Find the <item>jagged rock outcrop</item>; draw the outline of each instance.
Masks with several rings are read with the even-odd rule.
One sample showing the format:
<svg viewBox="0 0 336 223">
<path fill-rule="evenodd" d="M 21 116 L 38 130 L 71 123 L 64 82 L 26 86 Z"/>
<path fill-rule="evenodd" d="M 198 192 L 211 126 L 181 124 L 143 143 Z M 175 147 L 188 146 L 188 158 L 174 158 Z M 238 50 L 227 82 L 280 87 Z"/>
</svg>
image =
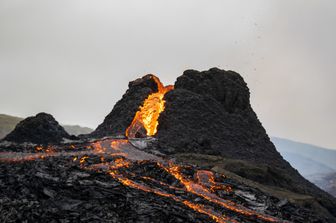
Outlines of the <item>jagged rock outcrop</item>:
<svg viewBox="0 0 336 223">
<path fill-rule="evenodd" d="M 281 167 L 288 165 L 276 150 L 251 107 L 249 99 L 249 89 L 241 76 L 233 71 L 226 71 L 214 68 L 207 71 L 201 72 L 193 70 L 188 70 L 184 72 L 182 76 L 178 77 L 175 85 L 175 89 L 169 92 L 165 96 L 166 103 L 165 110 L 160 114 L 157 139 L 158 138 L 162 149 L 168 153 L 185 152 L 196 152 L 206 154 L 220 154 L 221 156 L 251 161 L 256 163 L 260 162 Z"/>
<path fill-rule="evenodd" d="M 69 139 L 77 139 L 73 136 L 70 136 L 58 122 L 54 118 L 52 115 L 45 113 L 40 113 L 35 116 L 29 117 L 25 119 L 18 123 L 14 130 L 6 136 L 3 140 L 17 143 L 30 142 L 38 144 L 58 143 L 62 141 L 64 138 Z"/>
<path fill-rule="evenodd" d="M 121 99 L 115 105 L 113 109 L 105 118 L 102 124 L 99 125 L 95 131 L 88 135 L 90 137 L 97 138 L 114 135 L 124 135 L 127 128 L 130 125 L 135 114 L 144 101 L 148 96 L 150 94 L 157 91 L 158 89 L 157 85 L 152 75 L 149 74 L 145 76 L 129 83 L 128 89 Z"/>
</svg>

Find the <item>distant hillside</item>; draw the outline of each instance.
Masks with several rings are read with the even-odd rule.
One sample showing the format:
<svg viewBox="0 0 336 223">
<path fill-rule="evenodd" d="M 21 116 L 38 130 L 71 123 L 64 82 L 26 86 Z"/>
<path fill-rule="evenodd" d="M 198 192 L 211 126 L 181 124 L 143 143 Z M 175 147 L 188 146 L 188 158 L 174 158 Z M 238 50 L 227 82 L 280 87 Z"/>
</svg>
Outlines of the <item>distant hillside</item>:
<svg viewBox="0 0 336 223">
<path fill-rule="evenodd" d="M 325 164 L 307 157 L 303 154 L 299 154 L 294 152 L 282 152 L 284 151 L 280 152 L 284 158 L 296 168 L 303 176 L 307 176 L 312 175 L 323 173 L 331 173 L 335 172 L 335 169 L 334 169 L 329 166 Z"/>
<path fill-rule="evenodd" d="M 62 125 L 67 132 L 72 135 L 77 135 L 75 136 L 82 134 L 88 134 L 92 132 L 93 130 L 93 129 L 86 127 L 82 127 L 78 125 Z"/>
<path fill-rule="evenodd" d="M 4 138 L 7 134 L 11 132 L 19 122 L 23 120 L 23 118 L 19 117 L 12 116 L 4 114 L 0 114 L 0 139 Z M 78 125 L 62 125 L 67 132 L 72 135 L 87 134 L 92 132 L 93 130 L 87 127 L 82 127 Z"/>
<path fill-rule="evenodd" d="M 3 114 L 0 114 L 0 139 L 4 138 L 6 135 L 14 129 L 17 123 L 23 120 L 23 118 L 12 116 L 7 115 Z"/>
<path fill-rule="evenodd" d="M 275 145 L 277 149 L 285 159 L 307 179 L 315 184 L 324 190 L 335 196 L 336 196 L 336 150 L 332 150 L 308 144 L 297 142 L 290 140 L 279 138 L 274 137 L 270 139 Z"/>
<path fill-rule="evenodd" d="M 329 167 L 335 170 L 336 170 L 336 150 L 329 149 L 304 143 L 292 141 L 292 140 L 285 139 L 274 137 L 270 138 L 275 145 L 278 151 L 286 158 L 288 153 L 288 155 L 293 154 L 297 154 L 311 160 Z"/>
<path fill-rule="evenodd" d="M 326 176 L 321 176 L 321 177 L 316 179 L 315 181 L 317 185 L 321 185 L 321 187 L 325 188 L 325 190 L 331 194 L 336 197 L 336 172 L 329 174 L 324 175 Z"/>
</svg>

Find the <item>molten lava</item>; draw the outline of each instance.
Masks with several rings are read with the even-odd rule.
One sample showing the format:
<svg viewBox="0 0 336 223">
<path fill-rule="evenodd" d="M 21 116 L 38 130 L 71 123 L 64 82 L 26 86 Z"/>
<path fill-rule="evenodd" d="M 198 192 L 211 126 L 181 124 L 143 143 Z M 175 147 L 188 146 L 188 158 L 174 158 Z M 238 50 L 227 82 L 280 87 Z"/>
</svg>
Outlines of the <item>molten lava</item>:
<svg viewBox="0 0 336 223">
<path fill-rule="evenodd" d="M 74 145 L 69 146 L 70 151 L 58 151 L 52 147 L 36 147 L 34 153 L 20 154 L 19 153 L 7 152 L 0 153 L 0 162 L 13 162 L 43 159 L 47 157 L 66 156 L 75 156 L 71 159 L 80 165 L 81 169 L 92 171 L 105 172 L 125 186 L 171 199 L 186 206 L 199 213 L 207 215 L 216 222 L 222 223 L 227 222 L 237 222 L 236 220 L 224 214 L 224 210 L 228 213 L 234 213 L 239 216 L 250 219 L 267 222 L 278 222 L 280 219 L 257 212 L 225 198 L 218 196 L 217 191 L 233 192 L 231 186 L 223 183 L 216 182 L 216 178 L 214 172 L 207 170 L 197 170 L 193 179 L 189 177 L 182 171 L 184 167 L 173 162 L 164 160 L 156 156 L 137 149 L 130 144 L 128 140 L 120 139 L 94 141 L 86 146 L 84 150 L 75 150 L 79 148 Z M 153 75 L 152 77 L 158 87 L 158 91 L 149 95 L 137 111 L 131 124 L 126 131 L 126 136 L 130 138 L 135 138 L 142 135 L 152 136 L 157 133 L 158 121 L 160 114 L 165 108 L 165 102 L 164 98 L 165 94 L 174 88 L 172 85 L 164 86 L 157 77 Z M 130 171 L 133 165 L 140 165 L 142 161 L 149 161 L 149 160 L 157 162 L 155 168 L 167 173 L 179 183 L 173 185 L 169 182 L 160 181 L 162 178 L 156 179 L 152 177 L 139 175 L 139 173 Z M 193 200 L 187 200 L 188 194 L 198 198 L 203 202 L 198 203 Z M 94 159 L 90 160 L 90 157 L 99 156 L 100 163 L 93 163 Z"/>
<path fill-rule="evenodd" d="M 239 216 L 245 219 L 256 220 L 259 222 L 281 222 L 277 218 L 252 210 L 225 197 L 220 197 L 217 192 L 222 191 L 232 192 L 232 188 L 228 185 L 216 181 L 215 175 L 212 171 L 206 170 L 197 170 L 192 178 L 185 173 L 185 167 L 177 164 L 171 161 L 167 161 L 141 151 L 134 149 L 127 140 L 119 139 L 113 139 L 111 140 L 102 140 L 92 143 L 88 146 L 83 146 L 77 151 L 78 147 L 70 148 L 63 151 L 55 151 L 58 149 L 51 147 L 43 148 L 41 147 L 35 148 L 35 153 L 0 152 L 0 162 L 13 162 L 32 161 L 38 159 L 44 159 L 48 157 L 66 156 L 70 156 L 73 161 L 79 164 L 79 168 L 89 171 L 104 172 L 125 186 L 170 199 L 182 204 L 198 213 L 206 215 L 214 221 L 219 223 L 232 222 L 239 222 L 231 216 Z M 152 164 L 147 167 L 165 172 L 175 179 L 178 184 L 167 181 L 168 177 L 153 176 L 141 175 L 141 172 L 133 171 L 133 168 L 143 164 L 141 162 L 155 162 L 156 165 Z M 191 199 L 191 197 L 197 197 L 198 201 Z M 97 155 L 100 159 L 96 159 Z M 146 171 L 146 169 L 141 170 Z"/>
<path fill-rule="evenodd" d="M 158 91 L 149 95 L 142 105 L 136 113 L 131 125 L 127 128 L 126 132 L 126 136 L 130 138 L 136 138 L 138 133 L 144 128 L 147 136 L 152 136 L 156 134 L 157 130 L 158 123 L 158 119 L 160 114 L 165 108 L 165 100 L 163 99 L 165 94 L 174 88 L 174 85 L 163 86 L 158 77 L 152 76 L 158 87 Z"/>
</svg>

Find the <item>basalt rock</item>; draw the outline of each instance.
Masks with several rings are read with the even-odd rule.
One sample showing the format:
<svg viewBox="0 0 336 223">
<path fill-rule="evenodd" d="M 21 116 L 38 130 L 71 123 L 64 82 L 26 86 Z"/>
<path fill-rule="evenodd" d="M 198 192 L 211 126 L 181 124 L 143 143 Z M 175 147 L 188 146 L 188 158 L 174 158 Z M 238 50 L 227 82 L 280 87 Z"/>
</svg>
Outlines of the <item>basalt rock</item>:
<svg viewBox="0 0 336 223">
<path fill-rule="evenodd" d="M 271 142 L 260 122 L 251 107 L 249 99 L 250 94 L 247 85 L 239 74 L 232 71 L 226 71 L 214 68 L 207 71 L 201 72 L 193 70 L 188 70 L 184 72 L 182 76 L 178 77 L 175 86 L 175 90 L 168 92 L 165 96 L 166 104 L 165 109 L 160 116 L 157 136 L 162 148 L 173 148 L 173 152 L 196 152 L 204 154 L 219 154 L 226 157 L 251 161 L 257 163 L 261 162 L 280 167 L 285 167 L 289 164 L 284 161 Z"/>
<path fill-rule="evenodd" d="M 52 115 L 45 113 L 40 113 L 35 116 L 29 117 L 18 123 L 14 130 L 5 137 L 4 141 L 16 142 L 17 143 L 30 142 L 38 144 L 58 143 L 62 141 L 64 138 L 69 139 L 76 139 L 76 136 L 70 136 L 58 122 L 54 118 Z"/>
<path fill-rule="evenodd" d="M 158 91 L 158 87 L 156 83 L 153 78 L 153 75 L 150 74 L 129 83 L 129 88 L 123 96 L 121 100 L 116 103 L 113 109 L 105 118 L 102 124 L 99 125 L 95 131 L 88 135 L 90 137 L 97 138 L 114 135 L 124 135 L 127 128 L 131 123 L 135 114 L 146 98 L 152 93 Z"/>
</svg>

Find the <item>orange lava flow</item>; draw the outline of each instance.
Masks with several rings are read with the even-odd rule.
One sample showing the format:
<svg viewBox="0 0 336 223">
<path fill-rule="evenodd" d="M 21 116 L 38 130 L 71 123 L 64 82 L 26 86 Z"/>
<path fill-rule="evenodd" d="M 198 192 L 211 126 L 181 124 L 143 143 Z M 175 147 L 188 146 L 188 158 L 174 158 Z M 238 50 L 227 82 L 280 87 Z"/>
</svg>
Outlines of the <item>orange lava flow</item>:
<svg viewBox="0 0 336 223">
<path fill-rule="evenodd" d="M 209 201 L 213 203 L 221 206 L 231 211 L 242 214 L 242 215 L 249 216 L 253 217 L 254 216 L 265 221 L 272 222 L 278 222 L 280 221 L 276 218 L 266 215 L 258 213 L 254 211 L 248 209 L 231 201 L 223 199 L 212 193 L 211 192 L 211 191 L 200 184 L 198 184 L 189 179 L 185 178 L 181 172 L 181 167 L 175 164 L 171 163 L 170 162 L 168 167 L 163 166 L 162 164 L 158 163 L 162 168 L 172 175 L 184 185 L 187 191 L 199 196 L 200 196 Z M 208 182 L 212 184 L 212 176 L 208 176 L 210 181 Z"/>
<path fill-rule="evenodd" d="M 140 190 L 160 196 L 171 199 L 195 211 L 208 216 L 216 222 L 222 223 L 227 222 L 238 222 L 223 213 L 222 208 L 243 216 L 253 219 L 257 218 L 264 221 L 273 222 L 281 222 L 277 218 L 251 210 L 230 200 L 217 196 L 216 191 L 220 190 L 231 191 L 231 187 L 223 184 L 216 181 L 215 175 L 212 171 L 204 170 L 198 170 L 195 172 L 194 179 L 189 177 L 183 173 L 183 167 L 170 161 L 168 162 L 157 161 L 157 166 L 168 173 L 179 181 L 179 186 L 173 186 L 167 183 L 148 176 L 138 176 L 137 172 L 124 171 L 130 169 L 135 161 L 129 158 L 129 155 L 132 150 L 122 147 L 128 144 L 128 140 L 118 140 L 110 141 L 98 141 L 90 144 L 87 150 L 81 151 L 70 151 L 57 152 L 55 148 L 51 147 L 41 148 L 43 147 L 35 147 L 36 153 L 21 154 L 21 153 L 6 152 L 0 153 L 0 162 L 16 162 L 33 160 L 38 159 L 43 159 L 47 157 L 66 156 L 73 156 L 72 160 L 77 163 L 81 169 L 103 172 L 108 174 L 125 186 Z M 188 200 L 183 196 L 178 195 L 177 191 L 181 191 L 195 195 L 208 202 L 205 204 L 197 203 L 196 200 Z M 90 155 L 101 155 L 100 159 L 101 163 L 93 163 L 90 159 Z M 164 191 L 166 187 L 170 190 L 174 190 L 175 192 Z M 139 182 L 131 179 L 139 179 L 139 177 L 143 180 Z M 114 161 L 109 161 L 112 156 Z M 147 184 L 150 181 L 155 184 Z"/>
<path fill-rule="evenodd" d="M 231 192 L 233 191 L 231 187 L 232 186 L 225 185 L 221 185 L 215 182 L 215 180 L 214 173 L 210 171 L 206 170 L 198 170 L 196 173 L 196 179 L 198 183 L 199 184 L 205 187 L 210 189 L 211 192 L 214 192 L 218 190 L 223 190 L 227 192 Z"/>
<path fill-rule="evenodd" d="M 113 140 L 111 143 L 111 147 L 115 150 L 120 150 L 119 146 L 123 145 L 128 143 L 128 140 L 118 139 L 120 140 Z"/>
<path fill-rule="evenodd" d="M 90 157 L 86 155 L 84 155 L 84 156 L 80 158 L 79 163 L 82 164 L 86 162 L 86 160 Z"/>
<path fill-rule="evenodd" d="M 144 191 L 144 192 L 153 193 L 160 196 L 170 198 L 176 201 L 177 202 L 181 203 L 193 210 L 202 214 L 208 215 L 210 218 L 219 223 L 228 223 L 226 222 L 238 223 L 237 221 L 214 211 L 210 208 L 208 208 L 203 205 L 197 204 L 180 198 L 173 194 L 168 193 L 158 189 L 152 188 L 129 179 L 119 174 L 114 170 L 113 170 L 108 174 L 114 178 L 116 179 L 124 185 L 132 188 Z M 119 167 L 115 166 L 111 168 L 113 169 L 117 169 Z M 126 166 L 121 166 L 124 167 Z"/>
<path fill-rule="evenodd" d="M 113 177 L 118 179 L 123 185 L 146 192 L 153 193 L 157 195 L 173 199 L 177 202 L 183 203 L 183 204 L 197 212 L 207 215 L 215 221 L 219 223 L 233 222 L 235 223 L 238 222 L 225 216 L 221 214 L 214 212 L 212 209 L 204 207 L 203 205 L 196 204 L 187 200 L 182 199 L 172 194 L 156 189 L 140 184 L 129 179 L 121 176 L 118 176 L 113 173 L 109 174 Z"/>
<path fill-rule="evenodd" d="M 126 136 L 131 138 L 135 138 L 140 129 L 145 128 L 147 136 L 151 136 L 155 135 L 157 131 L 158 121 L 159 116 L 162 111 L 164 111 L 165 107 L 164 95 L 175 87 L 172 85 L 164 86 L 157 77 L 153 75 L 153 78 L 156 83 L 158 88 L 158 92 L 150 94 L 136 113 L 131 125 L 127 128 L 126 132 Z"/>
</svg>

